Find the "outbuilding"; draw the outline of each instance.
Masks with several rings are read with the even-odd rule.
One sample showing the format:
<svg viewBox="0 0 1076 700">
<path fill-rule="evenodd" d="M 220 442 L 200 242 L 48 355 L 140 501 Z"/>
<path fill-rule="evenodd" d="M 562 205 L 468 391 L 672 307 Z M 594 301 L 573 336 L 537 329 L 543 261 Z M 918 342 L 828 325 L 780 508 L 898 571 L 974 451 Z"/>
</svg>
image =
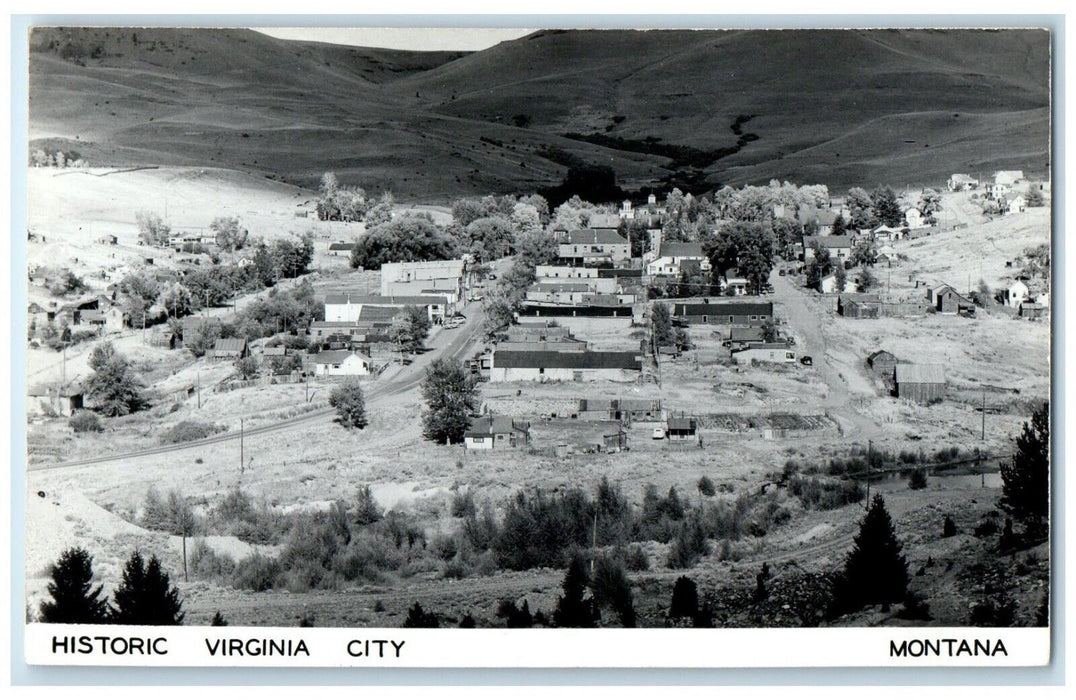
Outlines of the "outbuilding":
<svg viewBox="0 0 1076 700">
<path fill-rule="evenodd" d="M 940 364 L 896 364 L 895 369 L 895 380 L 897 396 L 917 403 L 926 404 L 941 400 L 946 392 L 946 383 L 944 367 Z"/>
<path fill-rule="evenodd" d="M 497 416 L 485 415 L 473 419 L 470 425 L 464 434 L 464 447 L 469 450 L 489 450 L 508 449 L 525 446 L 530 443 L 529 423 L 524 421 L 517 421 L 507 416 Z"/>
</svg>

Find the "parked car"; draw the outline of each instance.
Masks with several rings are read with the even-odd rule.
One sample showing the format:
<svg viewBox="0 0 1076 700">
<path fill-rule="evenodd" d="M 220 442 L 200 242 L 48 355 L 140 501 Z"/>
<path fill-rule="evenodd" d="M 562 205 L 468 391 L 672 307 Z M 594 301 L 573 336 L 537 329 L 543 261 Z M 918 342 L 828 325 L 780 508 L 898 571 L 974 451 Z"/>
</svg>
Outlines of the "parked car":
<svg viewBox="0 0 1076 700">
<path fill-rule="evenodd" d="M 652 431 L 652 440 L 661 440 L 665 439 L 666 435 L 664 428 L 654 428 Z"/>
<path fill-rule="evenodd" d="M 784 276 L 786 275 L 786 271 L 784 268 L 780 268 L 782 269 L 779 269 L 779 276 Z"/>
<path fill-rule="evenodd" d="M 813 365 L 813 360 L 811 356 L 805 355 L 800 358 L 800 363 L 804 365 L 809 366 Z"/>
</svg>

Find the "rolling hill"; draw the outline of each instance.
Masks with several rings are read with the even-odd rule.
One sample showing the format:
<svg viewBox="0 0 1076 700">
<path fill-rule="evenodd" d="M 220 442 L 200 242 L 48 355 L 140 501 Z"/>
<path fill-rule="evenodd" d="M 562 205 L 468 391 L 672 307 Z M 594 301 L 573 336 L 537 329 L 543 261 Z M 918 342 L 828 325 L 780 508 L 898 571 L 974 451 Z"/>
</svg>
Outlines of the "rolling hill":
<svg viewBox="0 0 1076 700">
<path fill-rule="evenodd" d="M 281 40 L 247 30 L 190 29 L 42 28 L 31 33 L 30 106 L 32 143 L 76 151 L 97 165 L 162 164 L 230 167 L 309 187 L 325 169 L 372 190 L 388 188 L 405 200 L 439 201 L 462 194 L 496 191 L 532 191 L 558 182 L 571 162 L 611 165 L 623 187 L 634 188 L 689 181 L 696 190 L 775 178 L 826 183 L 833 188 L 887 181 L 902 184 L 939 183 L 952 172 L 1014 167 L 1042 176 L 1049 168 L 1050 36 L 1041 30 L 543 31 L 475 53 L 404 52 Z"/>
</svg>

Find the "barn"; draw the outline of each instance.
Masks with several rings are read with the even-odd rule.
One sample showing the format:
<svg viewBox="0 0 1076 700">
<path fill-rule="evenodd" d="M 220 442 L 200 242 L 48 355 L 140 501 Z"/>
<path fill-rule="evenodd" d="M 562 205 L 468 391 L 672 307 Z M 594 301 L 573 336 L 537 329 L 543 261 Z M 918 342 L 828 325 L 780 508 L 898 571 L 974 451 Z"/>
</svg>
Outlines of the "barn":
<svg viewBox="0 0 1076 700">
<path fill-rule="evenodd" d="M 887 377 L 892 377 L 897 365 L 897 359 L 895 355 L 885 350 L 879 350 L 869 355 L 866 361 L 868 366 L 877 374 Z"/>
<path fill-rule="evenodd" d="M 895 368 L 895 379 L 897 396 L 917 403 L 926 404 L 943 399 L 946 389 L 946 382 L 944 368 L 941 364 L 897 364 Z"/>
</svg>

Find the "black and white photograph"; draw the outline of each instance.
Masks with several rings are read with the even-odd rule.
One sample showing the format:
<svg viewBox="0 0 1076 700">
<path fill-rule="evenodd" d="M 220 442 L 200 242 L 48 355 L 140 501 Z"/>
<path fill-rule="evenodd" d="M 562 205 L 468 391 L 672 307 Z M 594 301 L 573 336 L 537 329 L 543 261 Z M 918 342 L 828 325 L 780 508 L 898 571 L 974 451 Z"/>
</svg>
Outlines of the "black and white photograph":
<svg viewBox="0 0 1076 700">
<path fill-rule="evenodd" d="M 26 261 L 25 335 L 25 622 L 52 624 L 267 628 L 218 647 L 230 657 L 302 654 L 294 642 L 273 639 L 270 628 L 591 630 L 594 645 L 608 629 L 965 628 L 955 642 L 920 633 L 899 655 L 988 662 L 1006 654 L 1000 630 L 1051 626 L 1052 32 L 1047 28 L 674 29 L 73 26 L 38 24 L 29 29 Z"/>
</svg>

